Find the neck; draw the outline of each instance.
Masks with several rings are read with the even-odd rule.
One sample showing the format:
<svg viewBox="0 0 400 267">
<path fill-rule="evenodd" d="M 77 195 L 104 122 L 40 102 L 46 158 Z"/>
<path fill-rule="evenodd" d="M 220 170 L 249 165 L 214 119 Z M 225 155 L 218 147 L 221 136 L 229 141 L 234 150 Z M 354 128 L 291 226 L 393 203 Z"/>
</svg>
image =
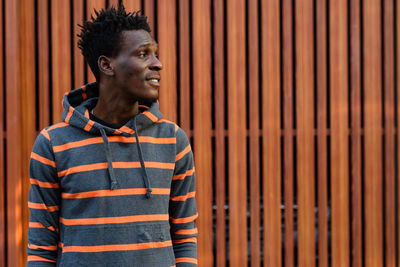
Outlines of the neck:
<svg viewBox="0 0 400 267">
<path fill-rule="evenodd" d="M 137 114 L 138 114 L 138 100 L 133 100 L 126 97 L 119 91 L 113 89 L 112 86 L 107 86 L 107 84 L 99 83 L 99 98 L 96 106 L 93 111 L 94 115 L 102 120 L 113 123 L 118 124 L 124 124 Z"/>
</svg>

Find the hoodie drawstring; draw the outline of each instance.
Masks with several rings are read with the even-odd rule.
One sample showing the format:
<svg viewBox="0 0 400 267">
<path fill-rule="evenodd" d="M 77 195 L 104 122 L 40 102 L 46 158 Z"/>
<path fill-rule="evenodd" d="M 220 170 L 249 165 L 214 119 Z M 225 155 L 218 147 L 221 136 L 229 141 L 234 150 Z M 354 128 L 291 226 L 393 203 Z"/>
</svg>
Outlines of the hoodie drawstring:
<svg viewBox="0 0 400 267">
<path fill-rule="evenodd" d="M 141 148 L 139 140 L 139 138 L 136 127 L 136 117 L 135 115 L 134 122 L 134 133 L 136 138 L 136 142 L 138 150 L 139 158 L 140 158 L 141 168 L 143 172 L 143 181 L 147 189 L 146 195 L 147 199 L 151 197 L 152 189 L 150 185 L 150 182 L 147 173 L 145 165 Z"/>
<path fill-rule="evenodd" d="M 102 128 L 100 128 L 100 130 L 103 140 L 105 148 L 107 161 L 108 165 L 108 170 L 111 181 L 111 190 L 114 190 L 117 186 L 118 184 L 117 179 L 114 172 L 112 164 L 112 157 L 111 152 L 110 145 L 108 141 L 107 136 L 104 129 Z"/>
</svg>

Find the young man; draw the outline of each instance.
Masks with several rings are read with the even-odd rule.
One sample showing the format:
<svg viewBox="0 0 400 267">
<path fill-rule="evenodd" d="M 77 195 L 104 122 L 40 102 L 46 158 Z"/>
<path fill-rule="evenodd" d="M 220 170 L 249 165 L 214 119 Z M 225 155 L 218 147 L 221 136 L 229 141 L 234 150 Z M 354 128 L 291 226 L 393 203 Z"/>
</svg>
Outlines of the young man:
<svg viewBox="0 0 400 267">
<path fill-rule="evenodd" d="M 63 101 L 64 110 L 61 122 L 42 130 L 35 143 L 31 154 L 30 171 L 31 187 L 29 197 L 30 218 L 28 237 L 28 266 L 175 266 L 197 266 L 197 247 L 196 243 L 197 229 L 194 222 L 197 216 L 195 200 L 195 178 L 192 152 L 186 134 L 175 124 L 163 119 L 158 107 L 158 98 L 161 64 L 158 58 L 158 45 L 151 36 L 146 17 L 126 12 L 122 5 L 117 9 L 113 8 L 96 12 L 96 17 L 82 25 L 79 45 L 96 78 L 97 82 L 72 91 L 65 95 Z M 148 102 L 148 106 L 138 104 Z"/>
</svg>

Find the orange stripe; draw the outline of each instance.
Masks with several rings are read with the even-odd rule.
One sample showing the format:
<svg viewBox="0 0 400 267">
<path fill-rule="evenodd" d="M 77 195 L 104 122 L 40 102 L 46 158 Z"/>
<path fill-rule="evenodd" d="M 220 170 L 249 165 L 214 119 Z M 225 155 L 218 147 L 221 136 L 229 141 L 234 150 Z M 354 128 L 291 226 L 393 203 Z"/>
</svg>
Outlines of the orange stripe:
<svg viewBox="0 0 400 267">
<path fill-rule="evenodd" d="M 169 169 L 173 170 L 176 164 L 172 163 L 153 162 L 145 162 L 145 167 L 148 168 L 152 168 Z M 140 162 L 113 162 L 113 167 L 116 168 L 139 168 L 141 167 Z"/>
<path fill-rule="evenodd" d="M 197 234 L 198 232 L 197 228 L 193 228 L 195 229 L 182 229 L 175 232 L 175 234 L 180 235 L 188 235 Z"/>
<path fill-rule="evenodd" d="M 107 224 L 111 224 L 128 223 L 135 222 L 158 221 L 167 221 L 168 219 L 168 214 L 152 214 L 148 215 L 136 215 L 132 216 L 110 217 L 93 218 L 71 219 L 67 219 L 60 217 L 60 222 L 64 224 L 65 225 L 92 225 Z"/>
<path fill-rule="evenodd" d="M 63 122 L 59 122 L 61 123 L 58 123 L 48 128 L 47 131 L 53 130 L 54 129 L 68 126 L 69 124 Z"/>
<path fill-rule="evenodd" d="M 143 112 L 143 114 L 147 116 L 150 120 L 154 122 L 158 121 L 158 118 L 156 117 L 151 113 L 147 111 Z"/>
<path fill-rule="evenodd" d="M 69 123 L 69 121 L 73 113 L 74 109 L 70 106 L 69 109 L 69 111 L 66 117 L 65 122 L 68 123 Z"/>
<path fill-rule="evenodd" d="M 28 206 L 29 208 L 38 209 L 42 209 L 50 211 L 48 212 L 58 211 L 59 209 L 59 207 L 57 206 L 47 206 L 43 203 L 35 203 L 28 201 Z"/>
<path fill-rule="evenodd" d="M 37 185 L 43 188 L 59 188 L 59 184 L 57 183 L 46 182 L 42 182 L 36 179 L 32 178 L 30 178 L 31 185 L 32 184 Z"/>
<path fill-rule="evenodd" d="M 94 122 L 95 121 L 89 120 L 88 121 L 84 128 L 85 131 L 90 131 L 90 130 L 94 124 Z"/>
<path fill-rule="evenodd" d="M 57 262 L 54 260 L 49 259 L 38 256 L 32 255 L 31 255 L 27 257 L 27 260 L 28 262 L 33 261 L 43 261 L 55 263 Z"/>
<path fill-rule="evenodd" d="M 54 146 L 53 147 L 53 151 L 55 152 L 59 152 L 67 150 L 73 148 L 89 145 L 93 144 L 102 143 L 103 141 L 102 137 L 92 137 L 94 138 L 89 138 L 84 140 L 71 142 L 62 145 Z M 139 142 L 143 143 L 166 144 L 175 144 L 177 139 L 173 138 L 156 138 L 148 136 L 140 136 L 139 138 Z M 107 137 L 109 142 L 133 143 L 135 143 L 137 138 L 133 137 L 115 136 L 109 136 L 111 137 Z"/>
<path fill-rule="evenodd" d="M 44 137 L 50 141 L 51 139 L 49 135 L 47 130 L 45 129 L 44 128 L 41 132 L 41 133 Z"/>
<path fill-rule="evenodd" d="M 173 240 L 173 244 L 178 244 L 192 242 L 197 243 L 197 238 L 193 237 L 190 238 L 178 239 Z"/>
<path fill-rule="evenodd" d="M 176 258 L 175 262 L 177 263 L 181 263 L 185 262 L 188 263 L 192 263 L 197 264 L 198 262 L 198 260 L 194 258 L 190 258 L 182 257 L 180 258 Z"/>
<path fill-rule="evenodd" d="M 190 143 L 186 148 L 177 155 L 176 156 L 175 162 L 176 161 L 177 161 L 184 157 L 185 155 L 191 151 Z"/>
<path fill-rule="evenodd" d="M 170 217 L 171 222 L 176 224 L 192 222 L 193 221 L 198 217 L 198 216 L 197 212 L 195 215 L 189 217 L 179 218 L 174 218 Z"/>
<path fill-rule="evenodd" d="M 58 177 L 62 177 L 67 175 L 79 172 L 90 171 L 94 170 L 105 169 L 108 167 L 107 163 L 94 163 L 96 164 L 92 164 L 77 166 L 73 167 L 62 171 L 58 172 Z"/>
<path fill-rule="evenodd" d="M 89 119 L 89 111 L 86 109 L 84 113 L 84 116 Z"/>
<path fill-rule="evenodd" d="M 171 197 L 170 200 L 175 201 L 185 201 L 189 198 L 191 198 L 195 197 L 195 191 L 193 192 L 189 192 L 188 194 L 181 196 L 179 196 Z"/>
<path fill-rule="evenodd" d="M 149 107 L 145 105 L 139 105 L 138 107 L 140 108 L 149 109 Z"/>
<path fill-rule="evenodd" d="M 132 188 L 130 189 L 125 189 L 105 190 L 101 190 L 85 192 L 77 193 L 62 193 L 62 198 L 67 199 L 79 199 L 97 197 L 121 196 L 130 195 L 142 195 L 146 194 L 147 190 L 147 188 Z M 152 188 L 152 194 L 159 195 L 169 195 L 170 193 L 170 189 L 168 188 Z"/>
<path fill-rule="evenodd" d="M 57 246 L 42 246 L 30 244 L 28 244 L 28 248 L 36 250 L 34 249 L 41 249 L 45 250 L 56 251 L 58 249 Z"/>
<path fill-rule="evenodd" d="M 32 158 L 40 162 L 53 167 L 55 168 L 56 167 L 56 163 L 55 162 L 41 156 L 33 152 L 31 152 L 31 158 Z"/>
<path fill-rule="evenodd" d="M 42 224 L 39 222 L 29 222 L 29 228 L 44 228 L 54 232 L 58 232 L 58 228 L 57 230 L 52 226 L 46 227 Z"/>
<path fill-rule="evenodd" d="M 63 251 L 64 253 L 69 252 L 95 252 L 118 251 L 122 251 L 139 250 L 157 248 L 167 247 L 172 246 L 171 240 L 166 240 L 168 241 L 158 242 L 139 243 L 135 244 L 119 244 L 111 245 L 89 246 L 65 246 L 63 247 Z"/>
<path fill-rule="evenodd" d="M 102 143 L 103 141 L 102 137 L 93 137 L 95 138 L 90 138 L 80 141 L 70 142 L 62 145 L 54 146 L 53 147 L 53 151 L 55 152 L 59 152 L 67 150 L 73 148 L 89 145 L 93 144 Z"/>
<path fill-rule="evenodd" d="M 108 167 L 108 163 L 95 163 L 93 164 L 83 165 L 72 167 L 68 169 L 58 172 L 58 177 L 62 177 L 71 174 L 79 172 L 90 171 L 109 168 Z M 175 165 L 174 163 L 149 162 L 145 162 L 145 167 L 148 168 L 154 168 L 169 169 L 173 170 Z M 112 162 L 113 168 L 139 168 L 141 167 L 140 162 Z"/>
<path fill-rule="evenodd" d="M 126 126 L 122 126 L 119 130 L 125 132 L 129 134 L 134 134 L 135 131 L 132 129 Z"/>
<path fill-rule="evenodd" d="M 85 85 L 81 87 L 82 91 L 82 96 L 83 100 L 86 100 L 87 98 L 86 90 L 86 86 Z"/>
<path fill-rule="evenodd" d="M 194 166 L 191 170 L 187 170 L 186 173 L 182 174 L 176 175 L 173 176 L 172 180 L 181 180 L 185 179 L 186 176 L 190 176 L 193 175 L 194 171 L 195 173 L 195 169 Z"/>
</svg>

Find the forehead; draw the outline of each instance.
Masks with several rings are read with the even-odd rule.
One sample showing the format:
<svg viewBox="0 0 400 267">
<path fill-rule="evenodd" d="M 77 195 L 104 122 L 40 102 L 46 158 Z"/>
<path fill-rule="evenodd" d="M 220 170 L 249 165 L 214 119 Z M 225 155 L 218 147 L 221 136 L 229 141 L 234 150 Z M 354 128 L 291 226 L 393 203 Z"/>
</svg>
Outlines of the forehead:
<svg viewBox="0 0 400 267">
<path fill-rule="evenodd" d="M 150 33 L 144 30 L 127 30 L 121 32 L 120 52 L 122 50 L 126 50 L 126 49 L 130 50 L 139 48 L 143 46 L 153 46 L 158 47 L 157 43 L 155 41 L 150 34 Z"/>
</svg>

